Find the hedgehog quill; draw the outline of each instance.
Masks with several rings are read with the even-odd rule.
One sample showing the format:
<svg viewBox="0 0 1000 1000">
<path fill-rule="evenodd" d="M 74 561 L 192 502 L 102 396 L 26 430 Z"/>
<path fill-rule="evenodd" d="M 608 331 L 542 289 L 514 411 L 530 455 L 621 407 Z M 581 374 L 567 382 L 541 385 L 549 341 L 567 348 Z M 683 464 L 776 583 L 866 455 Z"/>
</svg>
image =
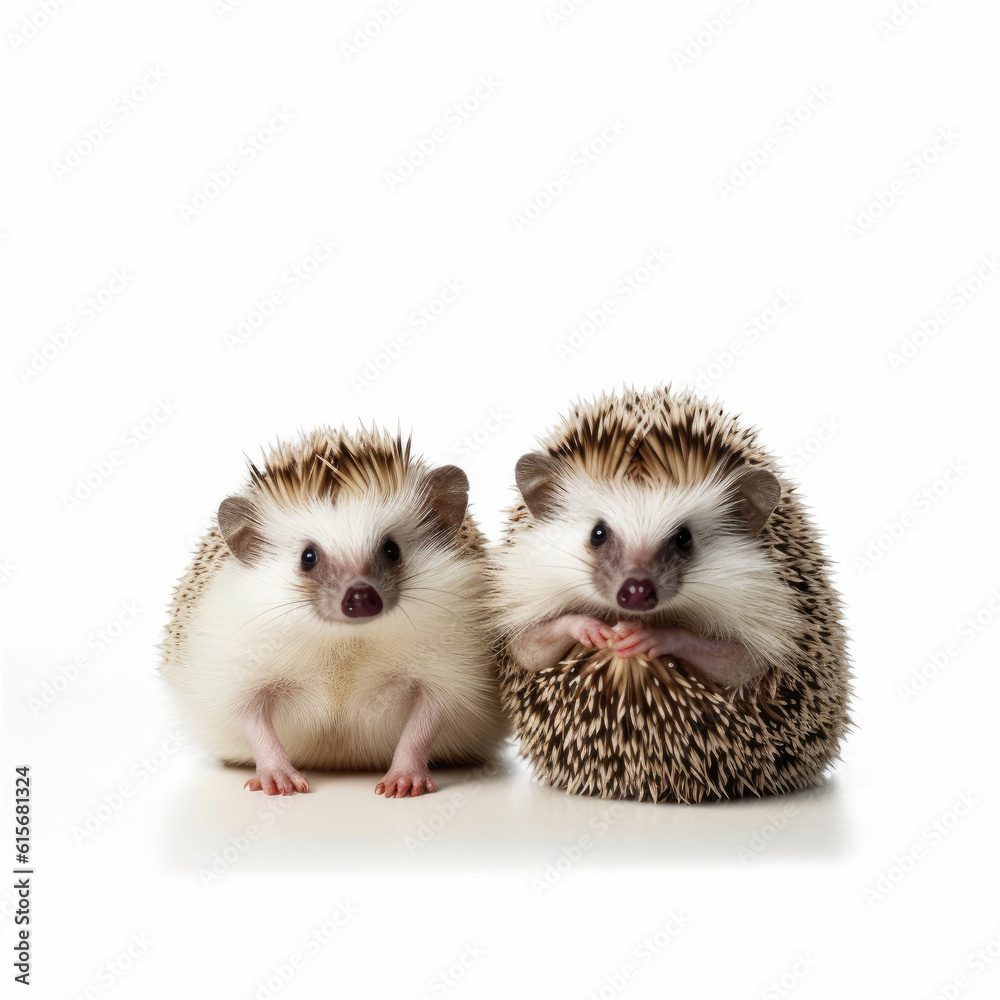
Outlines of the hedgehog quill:
<svg viewBox="0 0 1000 1000">
<path fill-rule="evenodd" d="M 572 793 L 686 802 L 785 792 L 810 786 L 836 757 L 846 728 L 849 675 L 839 598 L 831 587 L 818 537 L 795 490 L 749 429 L 714 403 L 668 389 L 632 390 L 577 404 L 537 451 L 521 456 L 515 474 L 522 502 L 511 509 L 505 539 L 492 558 L 492 600 L 501 666 L 501 690 L 524 756 L 543 779 Z"/>
<path fill-rule="evenodd" d="M 322 429 L 271 450 L 240 492 L 221 501 L 215 526 L 200 541 L 193 563 L 174 591 L 161 668 L 199 740 L 223 762 L 257 765 L 247 787 L 282 796 L 309 790 L 304 769 L 385 770 L 375 792 L 393 798 L 435 791 L 429 764 L 473 764 L 490 758 L 507 729 L 499 705 L 495 661 L 483 636 L 484 540 L 467 509 L 468 479 L 455 465 L 432 468 L 411 453 L 410 442 L 375 430 L 355 433 Z"/>
</svg>

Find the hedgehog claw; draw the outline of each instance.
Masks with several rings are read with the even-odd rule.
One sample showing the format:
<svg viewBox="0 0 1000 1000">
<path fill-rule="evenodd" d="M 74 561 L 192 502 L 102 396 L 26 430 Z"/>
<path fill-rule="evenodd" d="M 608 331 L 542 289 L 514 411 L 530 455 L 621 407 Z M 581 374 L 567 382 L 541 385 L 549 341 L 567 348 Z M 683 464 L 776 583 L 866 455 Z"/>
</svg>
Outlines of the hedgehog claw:
<svg viewBox="0 0 1000 1000">
<path fill-rule="evenodd" d="M 386 798 L 392 798 L 415 797 L 425 792 L 431 793 L 436 791 L 436 785 L 426 769 L 422 770 L 411 767 L 404 772 L 392 769 L 385 776 L 377 785 L 375 791 L 376 795 L 382 794 Z"/>
<path fill-rule="evenodd" d="M 268 795 L 291 795 L 297 792 L 305 793 L 309 791 L 308 781 L 294 768 L 290 766 L 262 767 L 258 766 L 257 775 L 246 782 L 243 787 L 253 791 L 262 791 Z"/>
<path fill-rule="evenodd" d="M 612 628 L 598 619 L 582 615 L 565 616 L 565 622 L 567 633 L 578 642 L 585 646 L 596 649 L 601 649 L 610 646 L 614 636 Z"/>
<path fill-rule="evenodd" d="M 620 622 L 613 629 L 615 637 L 611 645 L 617 655 L 621 658 L 627 658 L 641 654 L 651 659 L 661 654 L 659 637 L 654 630 L 647 630 L 636 624 L 627 622 Z"/>
</svg>

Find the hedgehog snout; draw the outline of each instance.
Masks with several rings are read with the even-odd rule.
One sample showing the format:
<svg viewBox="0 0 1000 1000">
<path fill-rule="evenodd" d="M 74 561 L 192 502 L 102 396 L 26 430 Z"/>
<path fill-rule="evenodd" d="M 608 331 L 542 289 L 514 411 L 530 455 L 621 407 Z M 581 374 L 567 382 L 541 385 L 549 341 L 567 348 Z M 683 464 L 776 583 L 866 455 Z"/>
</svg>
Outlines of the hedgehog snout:
<svg viewBox="0 0 1000 1000">
<path fill-rule="evenodd" d="M 344 615 L 350 618 L 357 618 L 372 617 L 377 615 L 383 610 L 383 601 L 377 590 L 369 584 L 359 582 L 348 587 L 341 603 L 341 609 Z"/>
<path fill-rule="evenodd" d="M 619 590 L 617 596 L 617 601 L 620 606 L 629 610 L 650 611 L 658 604 L 658 598 L 653 581 L 647 578 L 641 579 L 630 577 L 624 583 Z"/>
</svg>

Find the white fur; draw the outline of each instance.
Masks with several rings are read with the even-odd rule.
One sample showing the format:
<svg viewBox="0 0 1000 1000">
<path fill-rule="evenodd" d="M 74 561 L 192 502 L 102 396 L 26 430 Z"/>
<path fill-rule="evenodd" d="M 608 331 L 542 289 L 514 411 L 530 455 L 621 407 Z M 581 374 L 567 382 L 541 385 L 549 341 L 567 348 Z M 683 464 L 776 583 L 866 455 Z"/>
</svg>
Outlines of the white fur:
<svg viewBox="0 0 1000 1000">
<path fill-rule="evenodd" d="M 544 523 L 530 515 L 494 553 L 498 594 L 497 623 L 501 631 L 513 637 L 541 621 L 572 612 L 592 615 L 613 624 L 623 619 L 661 624 L 681 622 L 710 637 L 744 644 L 758 665 L 789 666 L 796 653 L 792 632 L 796 620 L 792 596 L 759 540 L 748 537 L 728 512 L 726 483 L 714 476 L 693 485 L 647 486 L 621 480 L 598 481 L 575 469 L 564 474 L 561 504 Z M 593 583 L 594 554 L 589 541 L 592 527 L 603 519 L 627 549 L 652 551 L 685 524 L 692 530 L 696 546 L 679 592 L 648 616 L 625 612 L 600 592 Z"/>
<path fill-rule="evenodd" d="M 417 544 L 414 517 L 424 507 L 417 483 L 411 481 L 393 495 L 342 493 L 335 504 L 317 500 L 296 508 L 254 498 L 264 518 L 264 534 L 274 547 L 256 565 L 246 566 L 224 551 L 191 612 L 181 620 L 183 642 L 165 646 L 164 674 L 176 691 L 196 735 L 222 760 L 247 763 L 253 758 L 239 721 L 256 692 L 271 691 L 274 728 L 296 768 L 387 768 L 405 724 L 416 681 L 443 707 L 443 721 L 432 748 L 431 759 L 464 760 L 487 756 L 504 732 L 496 686 L 494 662 L 481 635 L 483 559 L 440 542 Z M 343 622 L 323 620 L 295 589 L 301 551 L 310 541 L 360 566 L 387 534 L 401 546 L 406 575 L 398 604 L 372 618 Z"/>
</svg>

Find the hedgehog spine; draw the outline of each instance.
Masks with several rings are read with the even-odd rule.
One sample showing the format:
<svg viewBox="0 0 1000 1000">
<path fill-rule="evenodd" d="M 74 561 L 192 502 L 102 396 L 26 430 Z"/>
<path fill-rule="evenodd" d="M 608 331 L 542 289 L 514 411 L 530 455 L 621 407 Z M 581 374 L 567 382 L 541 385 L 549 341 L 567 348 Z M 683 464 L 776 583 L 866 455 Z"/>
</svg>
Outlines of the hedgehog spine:
<svg viewBox="0 0 1000 1000">
<path fill-rule="evenodd" d="M 518 461 L 517 479 L 523 502 L 511 510 L 505 540 L 492 558 L 494 621 L 501 658 L 501 687 L 525 757 L 552 784 L 590 794 L 688 801 L 784 791 L 812 784 L 836 755 L 847 721 L 848 670 L 838 597 L 830 586 L 819 542 L 793 487 L 750 430 L 715 404 L 666 389 L 603 396 L 591 403 L 579 403 L 537 451 Z"/>
<path fill-rule="evenodd" d="M 259 767 L 250 787 L 285 794 L 308 788 L 298 769 L 386 769 L 378 788 L 389 796 L 434 790 L 427 762 L 464 763 L 488 759 L 505 730 L 496 689 L 496 666 L 482 634 L 484 541 L 467 508 L 468 479 L 454 465 L 433 469 L 411 454 L 409 441 L 372 430 L 354 434 L 323 428 L 292 444 L 277 444 L 251 472 L 244 490 L 220 504 L 217 524 L 202 539 L 191 566 L 174 591 L 161 669 L 202 744 L 223 761 Z"/>
</svg>

